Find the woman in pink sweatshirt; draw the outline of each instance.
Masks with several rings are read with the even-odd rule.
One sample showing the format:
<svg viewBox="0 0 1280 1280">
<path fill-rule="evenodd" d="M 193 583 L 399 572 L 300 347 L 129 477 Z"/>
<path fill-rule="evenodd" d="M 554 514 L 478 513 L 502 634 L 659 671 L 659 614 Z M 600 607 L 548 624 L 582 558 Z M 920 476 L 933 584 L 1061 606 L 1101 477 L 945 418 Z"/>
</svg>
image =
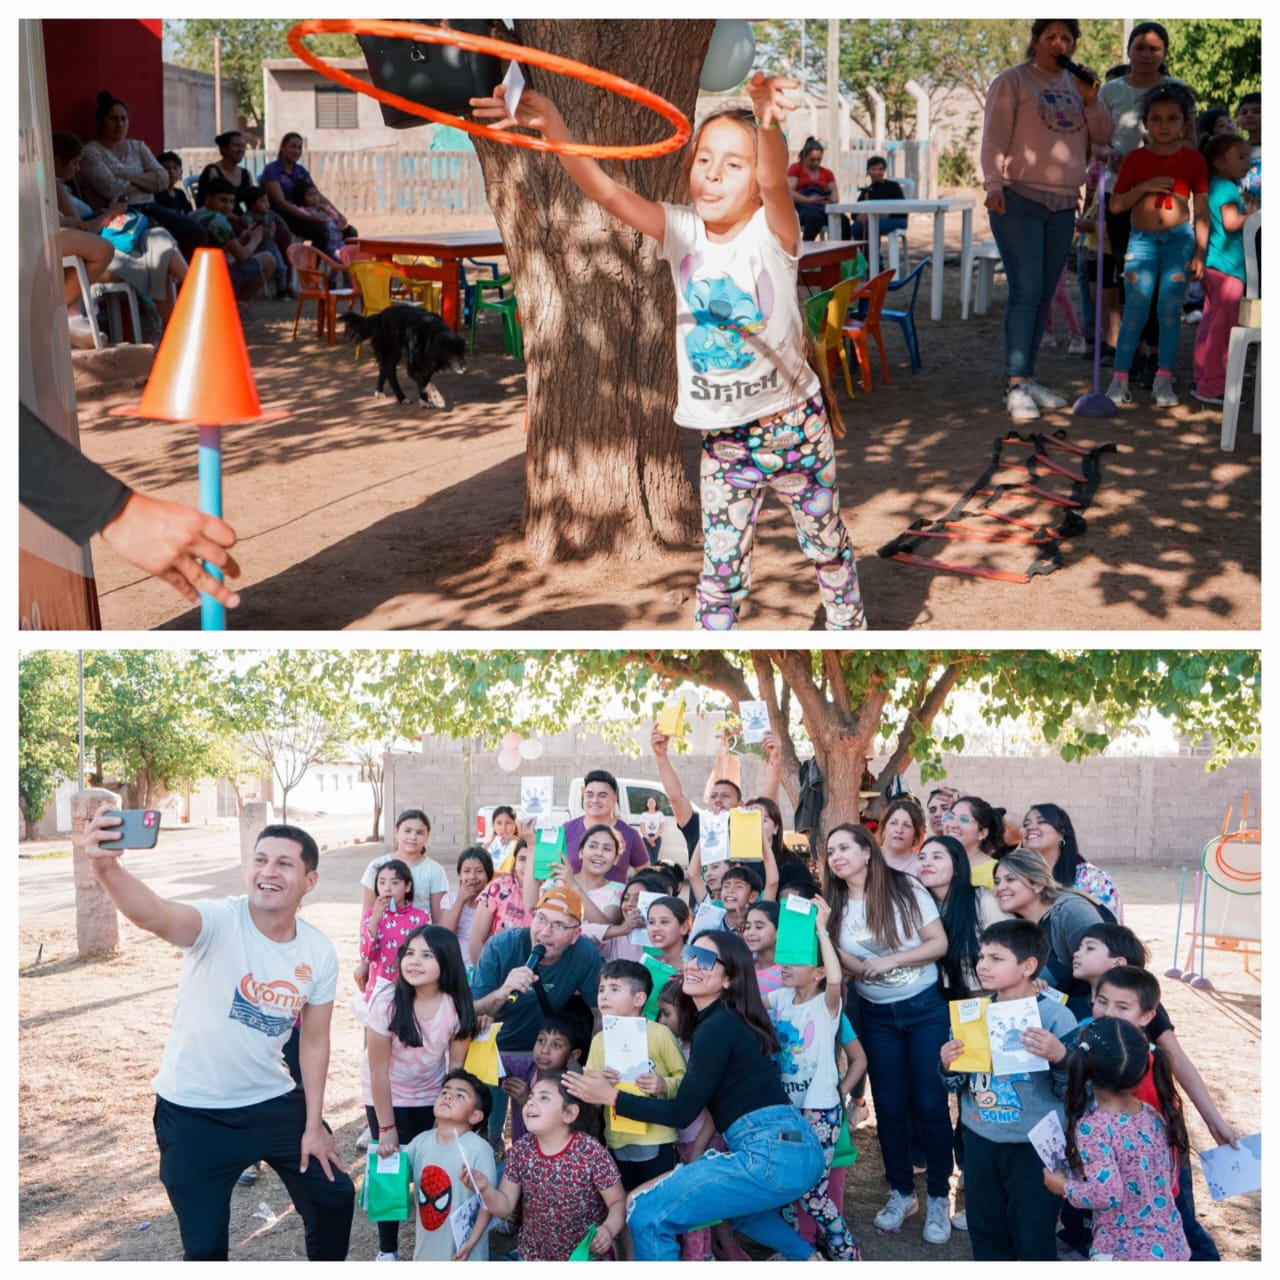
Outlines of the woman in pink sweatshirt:
<svg viewBox="0 0 1280 1280">
<path fill-rule="evenodd" d="M 986 208 L 1009 284 L 1004 323 L 1005 337 L 1006 408 L 1017 422 L 1038 419 L 1041 409 L 1062 409 L 1067 401 L 1034 381 L 1035 363 L 1055 289 L 1071 245 L 1078 201 L 1092 146 L 1106 144 L 1111 136 L 1112 118 L 1098 100 L 1098 82 L 1087 84 L 1059 66 L 1057 56 L 1073 57 L 1080 27 L 1075 19 L 1038 19 L 1033 23 L 1026 61 L 997 76 L 987 94 L 982 151 Z"/>
</svg>

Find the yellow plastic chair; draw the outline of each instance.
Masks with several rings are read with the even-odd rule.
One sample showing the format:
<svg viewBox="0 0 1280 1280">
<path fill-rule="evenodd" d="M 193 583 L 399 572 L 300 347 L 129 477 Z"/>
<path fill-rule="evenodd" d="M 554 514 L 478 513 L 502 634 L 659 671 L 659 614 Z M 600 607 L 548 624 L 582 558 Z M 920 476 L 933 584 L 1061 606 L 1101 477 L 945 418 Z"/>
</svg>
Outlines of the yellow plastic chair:
<svg viewBox="0 0 1280 1280">
<path fill-rule="evenodd" d="M 440 281 L 422 280 L 411 281 L 415 289 L 421 291 L 419 299 L 428 309 L 440 314 L 442 307 L 442 287 Z M 443 266 L 441 260 L 430 256 L 410 255 L 393 255 L 392 262 L 402 266 L 424 266 L 438 268 Z"/>
<path fill-rule="evenodd" d="M 412 305 L 422 305 L 423 282 L 412 281 L 396 267 L 384 261 L 370 260 L 357 260 L 346 265 L 361 302 L 361 311 L 368 318 L 395 304 L 408 302 Z M 356 341 L 355 359 L 359 361 L 362 342 Z M 399 296 L 392 291 L 397 285 L 403 290 Z"/>
<path fill-rule="evenodd" d="M 851 298 L 858 284 L 856 278 L 843 281 L 833 289 L 808 300 L 804 307 L 805 318 L 819 355 L 827 360 L 829 370 L 837 353 L 842 367 L 849 398 L 854 398 L 853 383 L 844 332 L 845 319 Z"/>
</svg>

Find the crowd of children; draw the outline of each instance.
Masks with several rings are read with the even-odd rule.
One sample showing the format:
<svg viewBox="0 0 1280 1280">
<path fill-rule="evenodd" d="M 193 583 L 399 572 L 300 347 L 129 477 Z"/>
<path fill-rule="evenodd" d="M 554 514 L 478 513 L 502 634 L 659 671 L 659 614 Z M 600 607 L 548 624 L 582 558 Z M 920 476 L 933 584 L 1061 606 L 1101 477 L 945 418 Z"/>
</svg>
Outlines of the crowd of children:
<svg viewBox="0 0 1280 1280">
<path fill-rule="evenodd" d="M 367 1047 L 362 1079 L 373 1150 L 385 1158 L 403 1148 L 412 1160 L 417 1258 L 487 1259 L 492 1226 L 514 1236 L 518 1259 L 742 1260 L 742 1235 L 785 1258 L 859 1259 L 868 1224 L 850 1221 L 844 1207 L 851 1130 L 866 1117 L 868 1054 L 885 1169 L 930 1163 L 927 1245 L 965 1229 L 975 1261 L 1071 1257 L 1216 1260 L 1217 1249 L 1196 1218 L 1181 1088 L 1219 1144 L 1238 1141 L 1176 1037 L 1140 940 L 1114 918 L 1123 907 L 1111 878 L 1079 856 L 1069 818 L 1055 805 L 1032 808 L 1018 833 L 1037 848 L 1008 846 L 1002 811 L 939 788 L 926 809 L 904 796 L 879 824 L 890 848 L 909 830 L 908 872 L 894 868 L 866 826 L 837 827 L 828 834 L 818 875 L 776 840 L 781 823 L 763 823 L 760 858 L 703 864 L 700 842 L 691 853 L 688 882 L 673 861 L 637 871 L 625 885 L 605 878 L 625 847 L 607 822 L 585 829 L 580 849 L 532 858 L 512 810 L 499 810 L 491 847 L 466 849 L 457 861 L 458 891 L 444 895 L 442 870 L 428 856 L 429 822 L 419 810 L 400 816 L 396 850 L 367 869 L 358 976 Z M 558 906 L 601 960 L 587 1001 L 543 1012 L 531 1054 L 512 1057 L 494 1088 L 464 1069 L 472 1043 L 495 1019 L 477 1017 L 469 963 L 491 937 Z M 1059 893 L 1094 906 L 1065 945 L 1052 894 L 1042 915 L 1002 891 L 1004 862 L 1024 875 L 1088 884 L 1110 898 L 1114 911 L 1072 888 Z M 963 1025 L 1008 1002 L 1019 1020 L 991 1041 L 1018 1059 L 970 1063 Z M 941 1182 L 962 1169 L 963 1209 L 936 1193 L 932 1087 L 956 1096 Z M 896 1184 L 875 1228 L 896 1231 L 917 1205 Z M 1060 1161 L 1045 1161 L 1034 1132 L 1051 1115 L 1065 1136 Z M 643 1026 L 624 1069 L 610 1059 L 609 1035 Z M 378 1259 L 397 1258 L 399 1223 L 380 1222 Z M 797 958 L 793 930 L 797 913 L 810 922 L 815 952 Z M 467 1202 L 472 1210 L 460 1230 L 449 1216 Z"/>
</svg>

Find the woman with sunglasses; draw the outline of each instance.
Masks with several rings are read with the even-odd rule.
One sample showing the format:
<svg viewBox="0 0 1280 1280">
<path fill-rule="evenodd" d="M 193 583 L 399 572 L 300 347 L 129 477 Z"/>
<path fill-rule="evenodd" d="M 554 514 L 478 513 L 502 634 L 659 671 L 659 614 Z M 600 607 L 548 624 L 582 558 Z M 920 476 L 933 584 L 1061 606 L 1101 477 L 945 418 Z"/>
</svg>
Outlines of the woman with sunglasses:
<svg viewBox="0 0 1280 1280">
<path fill-rule="evenodd" d="M 975 886 L 990 890 L 997 859 L 1004 853 L 1004 810 L 994 808 L 980 797 L 969 795 L 956 799 L 943 822 L 943 833 L 959 841 L 968 857 L 971 883 Z"/>
<path fill-rule="evenodd" d="M 786 1096 L 774 1058 L 780 1044 L 759 994 L 750 951 L 734 933 L 709 930 L 684 949 L 680 992 L 677 998 L 678 1037 L 690 1041 L 688 1070 L 677 1098 L 663 1099 L 621 1093 L 599 1073 L 565 1076 L 565 1087 L 583 1102 L 614 1107 L 619 1115 L 633 1120 L 685 1127 L 707 1106 L 728 1151 L 714 1159 L 700 1159 L 633 1193 L 629 1222 L 637 1261 L 678 1261 L 681 1252 L 676 1236 L 714 1219 L 727 1219 L 734 1228 L 791 1261 L 812 1259 L 815 1250 L 784 1221 L 779 1210 L 816 1186 L 826 1167 L 820 1142 Z"/>
<path fill-rule="evenodd" d="M 830 906 L 842 968 L 853 980 L 859 1015 L 854 1024 L 865 1048 L 876 1107 L 879 1143 L 892 1194 L 874 1224 L 882 1231 L 898 1231 L 904 1219 L 918 1211 L 911 1151 L 913 1137 L 922 1145 L 926 1163 L 928 1203 L 922 1238 L 929 1244 L 944 1244 L 951 1237 L 949 1183 L 952 1168 L 951 1131 L 947 1093 L 935 1065 L 940 1047 L 950 1036 L 947 1005 L 938 989 L 938 961 L 947 954 L 947 939 L 935 901 L 919 880 L 889 867 L 874 836 L 862 825 L 840 824 L 827 835 L 822 894 Z"/>
</svg>

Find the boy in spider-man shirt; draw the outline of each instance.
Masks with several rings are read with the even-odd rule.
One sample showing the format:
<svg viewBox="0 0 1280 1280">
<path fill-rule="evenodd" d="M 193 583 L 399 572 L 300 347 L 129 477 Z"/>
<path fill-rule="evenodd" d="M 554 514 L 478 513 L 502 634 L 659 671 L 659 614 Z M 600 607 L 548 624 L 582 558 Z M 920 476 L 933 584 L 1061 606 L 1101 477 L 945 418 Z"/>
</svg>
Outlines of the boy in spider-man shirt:
<svg viewBox="0 0 1280 1280">
<path fill-rule="evenodd" d="M 491 1182 L 497 1181 L 492 1146 L 482 1136 L 493 1103 L 489 1089 L 468 1071 L 459 1069 L 448 1072 L 433 1106 L 434 1128 L 420 1133 L 404 1149 L 412 1165 L 413 1197 L 416 1210 L 414 1261 L 488 1260 L 487 1230 L 491 1215 L 482 1202 L 465 1187 L 460 1176 L 465 1167 L 484 1173 Z M 461 1247 L 456 1245 L 451 1216 L 474 1199 L 469 1208 L 470 1230 Z"/>
</svg>

